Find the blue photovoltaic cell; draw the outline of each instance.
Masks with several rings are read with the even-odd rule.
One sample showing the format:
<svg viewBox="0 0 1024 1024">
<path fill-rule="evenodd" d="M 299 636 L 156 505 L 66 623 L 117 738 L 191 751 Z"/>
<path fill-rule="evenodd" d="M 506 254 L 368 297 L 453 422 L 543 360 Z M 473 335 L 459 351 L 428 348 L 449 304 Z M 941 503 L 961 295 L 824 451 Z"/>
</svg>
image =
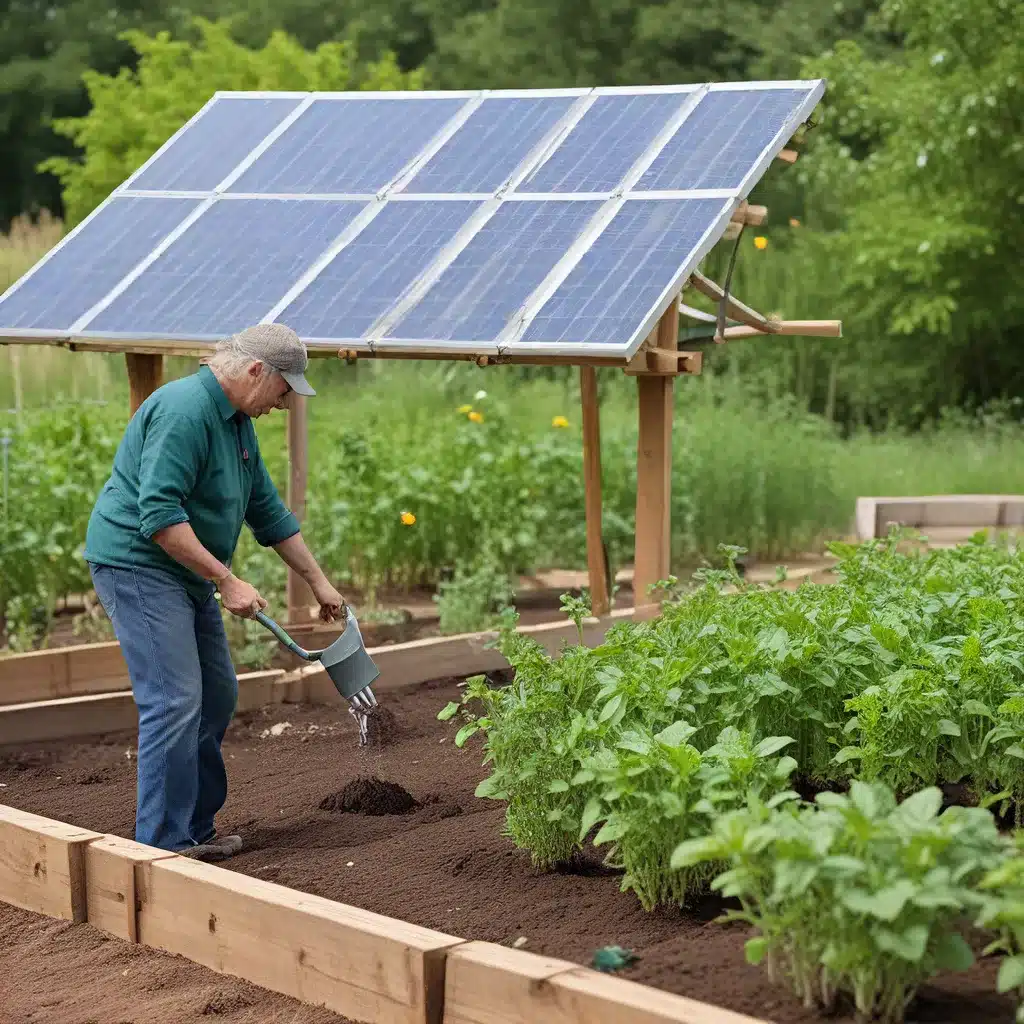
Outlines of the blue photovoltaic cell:
<svg viewBox="0 0 1024 1024">
<path fill-rule="evenodd" d="M 231 187 L 230 192 L 300 194 L 376 193 L 399 173 L 467 102 L 466 98 L 365 98 L 338 100 L 319 99 L 300 115 Z"/>
<path fill-rule="evenodd" d="M 195 336 L 222 336 L 259 322 L 364 207 L 364 203 L 303 200 L 222 199 L 208 210 L 86 327 L 86 333 L 101 332 Z"/>
<path fill-rule="evenodd" d="M 736 188 L 755 166 L 761 153 L 808 97 L 810 91 L 803 89 L 766 89 L 762 90 L 713 91 L 705 95 L 635 186 L 638 191 L 677 190 L 703 188 Z"/>
<path fill-rule="evenodd" d="M 404 291 L 451 240 L 481 203 L 469 201 L 454 200 L 437 202 L 417 201 L 390 203 L 329 263 L 318 276 L 277 318 L 305 338 L 356 339 L 363 337 L 380 316 L 392 307 Z"/>
<path fill-rule="evenodd" d="M 429 340 L 493 341 L 519 308 L 580 234 L 600 206 L 600 202 L 553 200 L 544 202 L 526 201 L 503 204 L 425 295 L 390 333 L 393 338 Z"/>
<path fill-rule="evenodd" d="M 532 321 L 521 341 L 528 342 L 567 342 L 625 346 L 667 289 L 671 285 L 704 235 L 724 212 L 728 200 L 642 200 L 628 200 Z"/>
<path fill-rule="evenodd" d="M 141 190 L 211 191 L 225 178 L 300 104 L 300 98 L 219 98 L 194 122 L 179 137 L 171 146 L 131 183 L 130 188 Z"/>
<path fill-rule="evenodd" d="M 569 109 L 577 97 L 552 97 L 531 98 L 492 98 L 486 100 L 405 187 L 404 192 L 412 193 L 489 193 L 494 191 L 512 174 L 533 148 Z"/>
<path fill-rule="evenodd" d="M 617 188 L 626 174 L 672 117 L 688 99 L 690 94 L 677 92 L 625 95 L 619 94 L 601 95 L 547 161 L 518 187 L 519 192 L 609 192 Z"/>
<path fill-rule="evenodd" d="M 0 303 L 0 329 L 42 329 L 57 332 L 66 330 L 114 288 L 122 278 L 140 262 L 200 204 L 200 200 L 176 198 L 145 198 L 119 197 L 111 200 L 13 293 Z"/>
</svg>

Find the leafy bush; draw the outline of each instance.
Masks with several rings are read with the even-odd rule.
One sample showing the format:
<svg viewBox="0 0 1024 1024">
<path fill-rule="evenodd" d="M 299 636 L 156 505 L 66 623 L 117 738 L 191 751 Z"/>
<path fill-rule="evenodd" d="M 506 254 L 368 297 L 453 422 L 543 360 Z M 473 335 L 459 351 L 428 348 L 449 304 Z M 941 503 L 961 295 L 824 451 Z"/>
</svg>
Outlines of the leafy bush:
<svg viewBox="0 0 1024 1024">
<path fill-rule="evenodd" d="M 725 896 L 738 898 L 743 908 L 725 917 L 750 923 L 760 933 L 746 944 L 750 962 L 765 961 L 772 975 L 784 978 L 807 1006 L 832 1011 L 840 994 L 850 996 L 862 1018 L 898 1023 L 920 984 L 941 970 L 966 970 L 974 961 L 974 954 L 957 927 L 983 909 L 977 886 L 992 867 L 1009 855 L 1008 841 L 1001 836 L 989 810 L 954 806 L 939 814 L 943 796 L 937 787 L 921 790 L 899 804 L 888 786 L 853 781 L 849 794 L 820 793 L 813 804 L 790 804 L 772 809 L 752 795 L 748 807 L 724 814 L 715 821 L 709 836 L 682 842 L 672 854 L 671 865 L 680 871 L 725 861 L 729 868 L 711 884 Z"/>
</svg>

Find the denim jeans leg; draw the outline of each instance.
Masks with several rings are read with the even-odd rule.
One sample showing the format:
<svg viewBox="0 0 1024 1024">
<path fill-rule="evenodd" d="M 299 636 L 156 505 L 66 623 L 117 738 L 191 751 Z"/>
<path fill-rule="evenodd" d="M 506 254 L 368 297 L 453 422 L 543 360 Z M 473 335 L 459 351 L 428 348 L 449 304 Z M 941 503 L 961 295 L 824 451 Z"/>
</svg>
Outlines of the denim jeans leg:
<svg viewBox="0 0 1024 1024">
<path fill-rule="evenodd" d="M 238 683 L 230 652 L 219 603 L 212 595 L 197 611 L 195 623 L 195 633 L 202 675 L 202 700 L 198 744 L 198 794 L 191 822 L 191 834 L 198 843 L 205 842 L 215 835 L 214 819 L 227 798 L 227 776 L 221 749 L 222 740 L 234 714 L 237 701 Z"/>
<path fill-rule="evenodd" d="M 156 848 L 178 851 L 193 845 L 191 822 L 196 803 L 198 786 L 198 741 L 202 702 L 202 674 L 195 635 L 196 607 L 182 584 L 169 574 L 157 570 L 92 567 L 93 585 L 110 618 L 127 664 L 139 716 L 136 840 Z"/>
</svg>

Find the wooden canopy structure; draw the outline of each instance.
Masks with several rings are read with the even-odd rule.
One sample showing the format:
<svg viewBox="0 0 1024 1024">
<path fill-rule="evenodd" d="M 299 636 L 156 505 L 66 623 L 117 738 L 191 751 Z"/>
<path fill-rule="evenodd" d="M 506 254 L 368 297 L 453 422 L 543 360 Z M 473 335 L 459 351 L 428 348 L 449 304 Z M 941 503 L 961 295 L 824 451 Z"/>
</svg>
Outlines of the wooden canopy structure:
<svg viewBox="0 0 1024 1024">
<path fill-rule="evenodd" d="M 589 353 L 539 354 L 517 350 L 501 354 L 448 347 L 405 349 L 393 347 L 309 347 L 313 358 L 341 358 L 350 363 L 367 359 L 426 359 L 471 361 L 482 367 L 508 364 L 579 365 L 582 406 L 583 458 L 588 570 L 593 615 L 601 617 L 610 611 L 611 589 L 602 539 L 600 430 L 596 375 L 598 367 L 614 367 L 637 379 L 638 410 L 637 481 L 633 592 L 636 616 L 648 617 L 658 608 L 650 589 L 669 575 L 671 538 L 671 482 L 674 380 L 677 376 L 701 374 L 703 350 L 694 344 L 680 349 L 680 317 L 695 321 L 700 329 L 688 332 L 692 340 L 718 344 L 734 339 L 794 335 L 840 337 L 840 321 L 778 321 L 765 316 L 730 294 L 729 279 L 719 285 L 694 269 L 684 280 L 639 348 L 630 357 Z M 164 356 L 208 357 L 214 343 L 146 338 L 138 341 L 112 337 L 40 336 L 40 332 L 0 332 L 0 344 L 58 345 L 74 351 L 124 353 L 130 389 L 131 414 L 164 381 Z M 289 465 L 287 502 L 301 523 L 304 517 L 308 472 L 308 437 L 306 400 L 292 394 L 287 429 Z M 741 198 L 734 203 L 723 238 L 736 238 L 747 225 L 762 225 L 768 211 Z M 288 570 L 288 619 L 295 624 L 306 620 L 311 596 L 302 580 Z M 790 164 L 796 160 L 795 140 L 802 136 L 803 124 L 797 124 L 785 148 L 764 158 Z M 697 309 L 685 301 L 691 291 L 718 305 L 717 316 Z"/>
</svg>

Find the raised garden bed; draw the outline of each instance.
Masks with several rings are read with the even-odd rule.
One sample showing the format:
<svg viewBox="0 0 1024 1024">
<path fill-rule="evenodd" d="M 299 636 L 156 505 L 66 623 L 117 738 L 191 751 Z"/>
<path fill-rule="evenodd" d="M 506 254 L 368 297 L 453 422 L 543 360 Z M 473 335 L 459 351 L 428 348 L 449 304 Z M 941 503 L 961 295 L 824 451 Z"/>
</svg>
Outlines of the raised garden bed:
<svg viewBox="0 0 1024 1024">
<path fill-rule="evenodd" d="M 632 893 L 620 893 L 618 875 L 603 868 L 596 853 L 559 872 L 541 873 L 502 835 L 503 807 L 472 795 L 485 771 L 475 739 L 462 751 L 452 745 L 452 730 L 436 720 L 437 711 L 460 692 L 452 679 L 386 697 L 397 730 L 388 743 L 359 750 L 349 718 L 340 707 L 277 705 L 241 715 L 230 729 L 225 745 L 231 784 L 229 802 L 218 827 L 242 833 L 247 850 L 225 868 L 464 938 L 485 940 L 588 965 L 597 948 L 614 944 L 633 949 L 641 958 L 621 975 L 651 986 L 781 1024 L 839 1024 L 853 1017 L 824 1017 L 808 1010 L 744 959 L 745 927 L 712 923 L 723 905 L 710 897 L 695 912 L 643 912 Z M 0 754 L 0 802 L 86 828 L 131 837 L 135 798 L 134 738 L 126 733 L 87 743 L 52 743 Z M 942 976 L 923 987 L 907 1018 L 915 1021 L 972 1022 L 1013 1020 L 1014 1001 L 995 995 L 995 961 L 983 961 L 964 974 Z M 402 813 L 376 815 L 340 810 L 338 794 L 356 779 L 372 776 L 401 786 L 417 803 Z M 72 968 L 77 954 L 53 942 L 47 951 L 48 971 L 59 975 Z M 9 932 L 15 911 L 0 906 L 0 927 Z M 13 986 L 30 965 L 18 958 L 9 977 Z M 136 1019 L 157 1020 L 136 1003 Z M 250 1020 L 272 1020 L 252 1006 Z"/>
</svg>

